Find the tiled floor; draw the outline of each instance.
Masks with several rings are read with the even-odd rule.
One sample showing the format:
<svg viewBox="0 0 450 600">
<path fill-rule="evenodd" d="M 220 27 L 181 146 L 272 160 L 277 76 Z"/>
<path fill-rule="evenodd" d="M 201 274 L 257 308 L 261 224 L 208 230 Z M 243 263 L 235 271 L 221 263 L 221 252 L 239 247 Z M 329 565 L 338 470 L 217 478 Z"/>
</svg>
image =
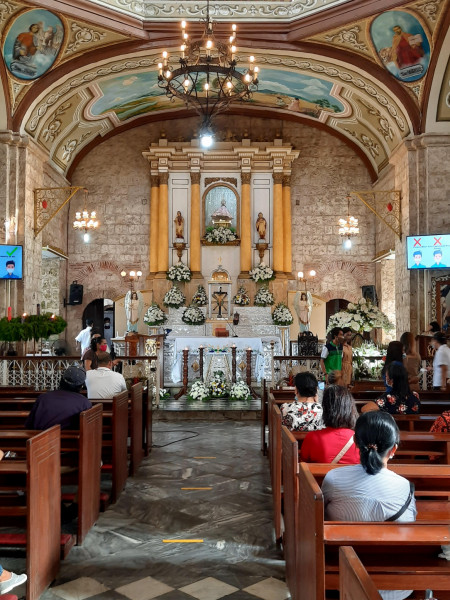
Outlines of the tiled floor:
<svg viewBox="0 0 450 600">
<path fill-rule="evenodd" d="M 42 596 L 42 600 L 216 600 L 223 598 L 234 600 L 283 600 L 289 597 L 284 581 L 284 564 L 272 536 L 272 512 L 267 459 L 261 455 L 258 423 L 242 421 L 214 422 L 193 422 L 185 423 L 156 423 L 154 437 L 155 447 L 135 477 L 130 479 L 118 502 L 104 513 L 87 537 L 82 547 L 74 547 L 65 561 L 54 585 Z M 204 540 L 196 543 L 167 542 L 167 540 L 194 540 Z M 180 488 L 211 488 L 207 489 L 184 489 Z"/>
</svg>

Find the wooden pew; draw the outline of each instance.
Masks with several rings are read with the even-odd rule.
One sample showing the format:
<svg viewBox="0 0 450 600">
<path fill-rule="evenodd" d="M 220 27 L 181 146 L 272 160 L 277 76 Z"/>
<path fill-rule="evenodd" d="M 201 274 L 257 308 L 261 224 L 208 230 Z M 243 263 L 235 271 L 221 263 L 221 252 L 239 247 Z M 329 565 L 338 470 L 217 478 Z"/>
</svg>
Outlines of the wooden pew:
<svg viewBox="0 0 450 600">
<path fill-rule="evenodd" d="M 340 593 L 340 600 L 383 600 L 372 580 L 352 547 L 342 546 L 339 550 L 339 571 Z"/>
<path fill-rule="evenodd" d="M 12 517 L 26 517 L 26 532 L 25 537 L 27 570 L 27 600 L 37 600 L 58 573 L 60 560 L 60 508 L 61 504 L 60 483 L 60 427 L 56 426 L 32 436 L 26 442 L 26 461 L 4 460 L 0 462 L 0 487 L 11 490 L 12 480 L 25 479 L 26 495 L 26 506 L 16 506 L 17 495 L 8 502 L 7 496 L 1 495 L 0 516 L 3 523 L 9 525 Z M 14 534 L 0 536 L 6 545 L 16 545 L 11 543 L 21 537 Z M 0 432 L 0 446 L 2 439 L 2 432 Z"/>
<path fill-rule="evenodd" d="M 130 475 L 134 477 L 144 456 L 143 437 L 144 432 L 143 430 L 145 419 L 143 419 L 143 387 L 142 383 L 138 383 L 131 386 L 130 409 L 130 422 L 129 427 L 131 440 L 130 441 L 130 450 L 131 454 L 130 467 Z"/>
</svg>

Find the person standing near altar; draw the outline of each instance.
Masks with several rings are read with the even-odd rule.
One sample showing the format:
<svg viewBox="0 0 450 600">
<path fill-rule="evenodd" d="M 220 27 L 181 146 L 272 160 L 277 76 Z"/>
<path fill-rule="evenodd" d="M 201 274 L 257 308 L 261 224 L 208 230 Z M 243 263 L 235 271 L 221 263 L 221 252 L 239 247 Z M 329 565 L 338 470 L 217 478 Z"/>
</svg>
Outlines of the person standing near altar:
<svg viewBox="0 0 450 600">
<path fill-rule="evenodd" d="M 321 355 L 320 364 L 321 370 L 325 377 L 326 382 L 328 382 L 328 374 L 332 371 L 341 371 L 342 367 L 342 344 L 344 340 L 343 330 L 338 327 L 334 327 L 330 332 L 331 341 L 327 342 L 323 347 Z"/>
</svg>

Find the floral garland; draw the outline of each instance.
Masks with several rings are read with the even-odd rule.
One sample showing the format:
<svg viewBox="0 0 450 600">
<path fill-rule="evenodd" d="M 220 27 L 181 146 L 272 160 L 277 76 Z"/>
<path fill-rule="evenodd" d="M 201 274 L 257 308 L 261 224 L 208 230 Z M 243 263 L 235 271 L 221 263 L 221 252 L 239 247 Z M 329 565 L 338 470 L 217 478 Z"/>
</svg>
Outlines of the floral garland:
<svg viewBox="0 0 450 600">
<path fill-rule="evenodd" d="M 192 304 L 196 304 L 198 306 L 206 306 L 207 304 L 207 297 L 206 292 L 204 286 L 200 285 L 199 285 L 197 289 L 197 291 L 194 295 L 192 299 Z"/>
<path fill-rule="evenodd" d="M 163 304 L 168 307 L 179 308 L 184 304 L 186 299 L 184 295 L 175 284 L 165 295 L 163 299 Z"/>
<path fill-rule="evenodd" d="M 190 401 L 198 401 L 206 402 L 210 399 L 209 397 L 210 395 L 208 386 L 201 380 L 196 380 L 192 385 L 187 395 L 187 399 Z"/>
<path fill-rule="evenodd" d="M 205 316 L 199 307 L 195 305 L 192 305 L 184 310 L 182 317 L 183 322 L 189 325 L 202 325 L 205 321 Z"/>
<path fill-rule="evenodd" d="M 260 282 L 269 281 L 275 279 L 274 271 L 270 267 L 264 263 L 261 263 L 249 272 L 250 277 L 256 282 Z"/>
<path fill-rule="evenodd" d="M 374 328 L 380 327 L 387 331 L 391 330 L 394 326 L 389 320 L 386 314 L 384 313 L 368 299 L 360 298 L 356 304 L 349 303 L 346 310 L 337 313 L 331 316 L 328 324 L 327 333 L 334 327 L 348 327 L 356 332 L 362 333 L 365 331 L 369 332 Z"/>
<path fill-rule="evenodd" d="M 220 226 L 218 227 L 206 227 L 205 239 L 206 241 L 215 243 L 220 244 L 224 244 L 228 242 L 236 240 L 237 236 L 235 230 L 227 227 Z"/>
<path fill-rule="evenodd" d="M 272 314 L 272 319 L 274 324 L 280 326 L 287 326 L 293 323 L 293 317 L 291 312 L 287 306 L 283 303 L 279 303 L 275 308 Z"/>
<path fill-rule="evenodd" d="M 273 295 L 266 286 L 260 288 L 255 296 L 254 302 L 255 306 L 259 306 L 264 307 L 273 305 L 275 301 Z"/>
<path fill-rule="evenodd" d="M 189 268 L 185 265 L 180 262 L 179 263 L 170 267 L 166 274 L 166 278 L 172 281 L 187 282 L 191 280 L 191 272 Z"/>
<path fill-rule="evenodd" d="M 153 303 L 147 310 L 145 315 L 143 319 L 146 324 L 150 326 L 156 326 L 161 325 L 167 321 L 167 316 L 165 312 L 161 309 L 157 303 Z"/>
<path fill-rule="evenodd" d="M 209 386 L 209 392 L 212 397 L 224 397 L 228 395 L 228 389 L 224 373 L 221 371 L 214 371 L 213 377 L 210 381 Z"/>
<path fill-rule="evenodd" d="M 247 401 L 251 400 L 251 394 L 250 389 L 247 384 L 242 381 L 232 384 L 229 394 L 229 401 Z"/>
<path fill-rule="evenodd" d="M 237 305 L 245 306 L 250 304 L 250 299 L 246 290 L 245 287 L 241 286 L 238 290 L 237 294 L 233 297 L 232 302 Z"/>
</svg>

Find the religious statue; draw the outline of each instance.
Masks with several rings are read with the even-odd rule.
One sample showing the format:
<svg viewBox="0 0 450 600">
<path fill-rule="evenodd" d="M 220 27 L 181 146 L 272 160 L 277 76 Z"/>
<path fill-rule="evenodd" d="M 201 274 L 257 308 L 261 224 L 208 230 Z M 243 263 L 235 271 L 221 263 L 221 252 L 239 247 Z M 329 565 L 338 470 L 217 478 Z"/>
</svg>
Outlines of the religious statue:
<svg viewBox="0 0 450 600">
<path fill-rule="evenodd" d="M 221 286 L 220 286 L 218 291 L 213 293 L 212 296 L 215 300 L 217 304 L 218 312 L 217 317 L 219 318 L 223 318 L 222 311 L 222 309 L 226 300 L 227 294 L 228 296 L 227 292 L 223 292 Z"/>
<path fill-rule="evenodd" d="M 300 332 L 309 331 L 312 306 L 313 305 L 311 293 L 306 291 L 299 291 L 295 294 L 294 301 L 294 306 L 299 322 Z"/>
<path fill-rule="evenodd" d="M 175 226 L 175 237 L 178 239 L 184 239 L 184 219 L 181 212 L 178 209 L 176 217 L 174 220 Z"/>
<path fill-rule="evenodd" d="M 143 301 L 142 294 L 143 293 L 129 290 L 125 297 L 125 308 L 127 323 L 127 332 L 138 332 L 138 323 L 140 319 L 142 313 L 143 307 Z"/>
<path fill-rule="evenodd" d="M 226 207 L 226 203 L 225 199 L 222 199 L 220 207 L 211 215 L 211 219 L 214 226 L 219 227 L 219 226 L 226 227 L 230 227 L 233 217 Z"/>
<path fill-rule="evenodd" d="M 267 223 L 265 218 L 264 217 L 262 212 L 258 212 L 258 218 L 255 224 L 257 232 L 258 232 L 259 239 L 261 239 L 265 240 L 266 232 L 266 227 Z"/>
</svg>

